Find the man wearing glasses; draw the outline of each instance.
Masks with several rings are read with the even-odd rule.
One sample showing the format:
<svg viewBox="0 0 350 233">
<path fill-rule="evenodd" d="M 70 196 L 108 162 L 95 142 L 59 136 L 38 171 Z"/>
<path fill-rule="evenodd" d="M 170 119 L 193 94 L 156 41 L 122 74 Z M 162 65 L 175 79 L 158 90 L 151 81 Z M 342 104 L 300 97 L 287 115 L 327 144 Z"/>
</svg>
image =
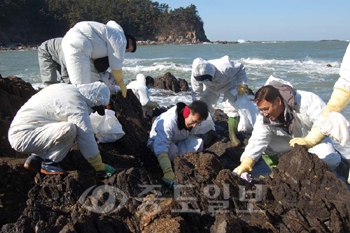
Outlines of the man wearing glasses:
<svg viewBox="0 0 350 233">
<path fill-rule="evenodd" d="M 239 175 L 245 172 L 250 172 L 256 162 L 262 156 L 270 167 L 275 166 L 280 155 L 290 151 L 291 147 L 289 143 L 292 138 L 297 137 L 304 137 L 310 132 L 317 119 L 322 115 L 322 111 L 325 106 L 325 104 L 320 97 L 313 93 L 305 91 L 295 90 L 289 82 L 271 76 L 267 81 L 265 85 L 256 92 L 254 100 L 260 113 L 257 119 L 250 139 L 241 157 L 241 163 L 233 172 Z M 330 138 L 327 137 L 318 144 L 308 149 L 308 152 L 315 154 L 326 163 L 333 170 L 338 166 L 341 160 L 340 156 L 336 151 Z"/>
<path fill-rule="evenodd" d="M 148 145 L 155 154 L 164 173 L 163 180 L 167 187 L 172 188 L 176 185 L 175 176 L 171 163 L 174 159 L 175 155 L 181 156 L 187 152 L 198 152 L 203 150 L 203 139 L 195 136 L 191 136 L 190 133 L 193 128 L 200 125 L 202 121 L 206 120 L 209 114 L 207 103 L 197 100 L 188 105 L 181 102 L 167 111 L 158 116 L 153 123 L 148 141 Z"/>
</svg>

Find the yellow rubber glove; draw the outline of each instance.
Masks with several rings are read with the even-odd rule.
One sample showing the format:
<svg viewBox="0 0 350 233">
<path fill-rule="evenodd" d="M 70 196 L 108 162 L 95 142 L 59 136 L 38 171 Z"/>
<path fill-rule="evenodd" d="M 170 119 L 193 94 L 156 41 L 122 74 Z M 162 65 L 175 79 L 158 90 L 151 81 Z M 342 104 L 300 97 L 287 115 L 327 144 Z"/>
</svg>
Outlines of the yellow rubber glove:
<svg viewBox="0 0 350 233">
<path fill-rule="evenodd" d="M 237 91 L 239 96 L 243 95 L 243 93 L 244 95 L 248 87 L 246 84 L 239 84 L 237 87 Z"/>
<path fill-rule="evenodd" d="M 163 179 L 166 181 L 170 182 L 175 180 L 175 174 L 173 172 L 170 160 L 168 154 L 169 153 L 164 152 L 160 154 L 159 154 L 157 158 L 160 165 L 162 169 L 164 174 Z"/>
<path fill-rule="evenodd" d="M 127 89 L 125 84 L 123 80 L 123 77 L 122 70 L 112 70 L 112 74 L 118 86 L 121 88 L 122 94 L 122 95 L 125 99 L 127 95 Z"/>
<path fill-rule="evenodd" d="M 147 106 L 148 109 L 151 110 L 157 107 L 158 104 L 155 102 L 150 101 Z"/>
<path fill-rule="evenodd" d="M 344 107 L 347 106 L 350 100 L 350 92 L 343 89 L 335 88 L 332 93 L 331 97 L 323 111 L 323 115 L 324 117 L 328 117 L 328 112 L 334 111 L 335 112 L 341 112 Z"/>
<path fill-rule="evenodd" d="M 88 158 L 87 160 L 96 171 L 104 171 L 105 169 L 105 165 L 102 161 L 102 159 L 100 153 L 98 153 L 98 154 L 92 157 L 93 158 Z"/>
<path fill-rule="evenodd" d="M 242 173 L 246 172 L 248 172 L 252 171 L 253 165 L 254 167 L 255 162 L 252 158 L 248 157 L 245 157 L 242 161 L 240 165 L 233 170 L 234 174 L 235 172 L 239 177 Z"/>
<path fill-rule="evenodd" d="M 291 147 L 294 147 L 295 144 L 298 144 L 304 146 L 308 149 L 313 147 L 323 140 L 326 137 L 320 131 L 318 127 L 312 127 L 311 131 L 308 134 L 305 138 L 293 138 L 289 143 Z"/>
</svg>

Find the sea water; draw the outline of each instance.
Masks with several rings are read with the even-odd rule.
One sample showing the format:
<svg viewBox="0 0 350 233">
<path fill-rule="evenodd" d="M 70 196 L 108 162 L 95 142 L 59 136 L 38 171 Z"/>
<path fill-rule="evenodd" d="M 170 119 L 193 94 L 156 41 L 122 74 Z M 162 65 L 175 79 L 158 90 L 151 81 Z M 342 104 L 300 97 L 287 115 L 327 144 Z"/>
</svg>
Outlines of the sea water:
<svg viewBox="0 0 350 233">
<path fill-rule="evenodd" d="M 169 72 L 177 78 L 184 79 L 190 83 L 192 61 L 199 56 L 205 59 L 216 59 L 228 54 L 232 61 L 244 64 L 249 81 L 248 85 L 254 92 L 262 86 L 270 75 L 282 78 L 292 83 L 296 89 L 314 92 L 327 102 L 332 92 L 334 84 L 339 77 L 339 70 L 344 54 L 349 42 L 345 41 L 268 41 L 259 42 L 228 44 L 207 44 L 184 45 L 156 45 L 138 46 L 136 53 L 126 53 L 123 67 L 124 79 L 126 84 L 136 77 L 139 72 L 156 78 Z M 42 86 L 40 76 L 36 49 L 30 50 L 0 51 L 0 74 L 4 77 L 15 75 L 32 84 L 36 88 Z M 162 106 L 168 106 L 181 101 L 188 104 L 192 101 L 190 92 L 174 93 L 170 91 L 151 89 L 151 99 L 157 102 Z M 335 142 L 336 147 L 343 155 L 350 159 L 350 141 L 344 148 Z M 346 118 L 350 121 L 350 106 L 347 106 L 342 112 Z M 222 108 L 220 98 L 217 108 Z"/>
</svg>

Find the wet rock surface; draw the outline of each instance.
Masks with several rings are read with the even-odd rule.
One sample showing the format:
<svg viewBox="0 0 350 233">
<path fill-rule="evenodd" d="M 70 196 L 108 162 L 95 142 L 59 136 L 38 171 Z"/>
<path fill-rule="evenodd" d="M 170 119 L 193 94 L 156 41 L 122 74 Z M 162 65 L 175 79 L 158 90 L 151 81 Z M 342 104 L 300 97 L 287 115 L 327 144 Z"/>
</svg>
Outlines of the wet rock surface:
<svg viewBox="0 0 350 233">
<path fill-rule="evenodd" d="M 221 111 L 217 111 L 214 118 L 217 131 L 202 153 L 188 153 L 181 157 L 175 157 L 174 168 L 179 186 L 174 190 L 170 190 L 161 185 L 162 172 L 155 157 L 146 146 L 147 137 L 151 125 L 142 116 L 141 106 L 132 92 L 128 90 L 128 98 L 122 98 L 120 93 L 113 97 L 113 107 L 126 135 L 115 143 L 99 144 L 103 160 L 117 169 L 117 173 L 108 179 L 102 180 L 96 178 L 94 170 L 83 157 L 75 144 L 61 164 L 68 172 L 67 176 L 37 174 L 23 168 L 25 157 L 10 151 L 0 157 L 0 225 L 2 232 L 228 232 L 350 232 L 350 194 L 347 187 L 317 156 L 310 154 L 302 147 L 297 147 L 290 152 L 282 156 L 278 165 L 269 176 L 260 179 L 254 178 L 251 184 L 231 174 L 232 169 L 240 164 L 239 159 L 247 139 L 241 134 L 242 147 L 232 148 L 228 139 L 226 117 Z M 0 101 L 11 93 L 5 91 L 1 94 Z M 7 112 L 3 104 L 0 111 Z M 22 105 L 27 98 L 20 98 Z M 6 81 L 6 85 L 12 86 L 12 82 Z M 8 116 L 11 120 L 13 115 L 9 112 Z M 0 146 L 4 147 L 5 139 Z M 7 137 L 7 131 L 2 133 Z"/>
<path fill-rule="evenodd" d="M 279 161 L 277 168 L 272 170 L 272 175 L 266 179 L 266 189 L 261 202 L 257 204 L 261 209 L 265 211 L 265 215 L 254 214 L 251 221 L 261 225 L 264 220 L 274 225 L 267 227 L 274 232 L 348 232 L 350 228 L 350 218 L 349 220 L 350 202 L 349 192 L 344 182 L 337 178 L 324 162 L 319 159 L 316 155 L 309 154 L 304 147 L 298 146 L 292 151 L 282 156 Z"/>
<path fill-rule="evenodd" d="M 187 81 L 183 79 L 180 78 L 178 79 L 173 75 L 169 72 L 168 72 L 161 76 L 154 79 L 154 88 L 162 89 L 166 90 L 170 90 L 176 93 L 180 92 L 181 91 L 189 91 L 189 87 Z"/>
<path fill-rule="evenodd" d="M 22 154 L 15 151 L 11 148 L 7 140 L 7 133 L 12 120 L 16 113 L 19 109 L 31 96 L 37 92 L 31 85 L 30 83 L 25 82 L 21 79 L 15 76 L 11 76 L 4 78 L 0 75 L 0 136 L 0 157 L 10 154 L 14 157 L 27 157 Z"/>
</svg>

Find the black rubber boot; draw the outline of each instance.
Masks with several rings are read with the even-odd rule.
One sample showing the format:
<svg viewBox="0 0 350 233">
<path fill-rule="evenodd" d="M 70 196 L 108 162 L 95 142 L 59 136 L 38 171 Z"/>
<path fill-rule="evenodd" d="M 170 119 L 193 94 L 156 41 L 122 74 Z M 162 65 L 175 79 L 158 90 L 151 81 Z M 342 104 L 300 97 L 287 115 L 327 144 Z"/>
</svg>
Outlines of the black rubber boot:
<svg viewBox="0 0 350 233">
<path fill-rule="evenodd" d="M 27 159 L 24 164 L 24 168 L 31 170 L 35 172 L 39 173 L 41 169 L 41 165 L 44 160 L 40 157 L 34 154 L 31 154 Z"/>
<path fill-rule="evenodd" d="M 54 162 L 50 160 L 45 160 L 45 161 L 41 163 L 41 168 L 40 172 L 44 174 L 51 175 L 57 175 L 55 174 L 61 175 L 65 175 L 68 173 L 60 167 L 58 162 Z"/>
</svg>

